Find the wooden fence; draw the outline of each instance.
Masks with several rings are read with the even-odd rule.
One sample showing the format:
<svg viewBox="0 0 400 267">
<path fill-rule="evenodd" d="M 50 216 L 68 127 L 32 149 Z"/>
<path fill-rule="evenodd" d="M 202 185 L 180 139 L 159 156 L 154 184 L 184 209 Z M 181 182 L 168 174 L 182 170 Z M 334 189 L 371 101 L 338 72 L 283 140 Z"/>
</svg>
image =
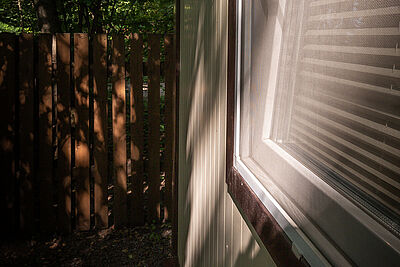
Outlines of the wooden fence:
<svg viewBox="0 0 400 267">
<path fill-rule="evenodd" d="M 133 34 L 129 36 L 99 34 L 95 35 L 81 34 L 26 34 L 16 35 L 1 33 L 0 39 L 0 163 L 1 233 L 62 232 L 99 228 L 137 225 L 172 219 L 172 187 L 175 129 L 175 72 L 174 35 L 143 35 Z M 148 85 L 148 94 L 144 94 L 144 84 Z M 160 96 L 160 84 L 164 85 Z"/>
</svg>

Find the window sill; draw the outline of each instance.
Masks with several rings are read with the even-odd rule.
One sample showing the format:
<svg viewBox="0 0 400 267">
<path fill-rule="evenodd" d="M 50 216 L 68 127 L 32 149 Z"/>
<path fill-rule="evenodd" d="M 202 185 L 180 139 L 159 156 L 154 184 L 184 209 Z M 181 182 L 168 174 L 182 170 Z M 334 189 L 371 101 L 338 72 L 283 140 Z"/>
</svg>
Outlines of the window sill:
<svg viewBox="0 0 400 267">
<path fill-rule="evenodd" d="M 280 238 L 287 243 L 285 255 L 291 254 L 295 255 L 297 259 L 312 266 L 329 266 L 330 264 L 300 229 L 266 188 L 273 191 L 282 197 L 279 201 L 284 201 L 287 205 L 291 207 L 291 211 L 296 213 L 304 221 L 308 221 L 310 226 L 315 228 L 309 221 L 281 191 L 264 172 L 257 165 L 251 158 L 241 159 L 235 158 L 231 185 L 228 184 L 228 190 L 243 212 L 253 226 L 262 241 L 271 254 L 277 254 L 276 257 L 282 260 L 282 251 L 278 251 L 268 246 L 274 246 L 274 242 L 283 242 L 276 240 Z M 253 205 L 258 205 L 262 206 L 255 210 Z M 327 246 L 331 244 L 321 237 Z M 342 257 L 338 252 L 336 257 Z M 258 178 L 254 177 L 254 172 Z M 251 170 L 246 166 L 250 166 Z"/>
</svg>

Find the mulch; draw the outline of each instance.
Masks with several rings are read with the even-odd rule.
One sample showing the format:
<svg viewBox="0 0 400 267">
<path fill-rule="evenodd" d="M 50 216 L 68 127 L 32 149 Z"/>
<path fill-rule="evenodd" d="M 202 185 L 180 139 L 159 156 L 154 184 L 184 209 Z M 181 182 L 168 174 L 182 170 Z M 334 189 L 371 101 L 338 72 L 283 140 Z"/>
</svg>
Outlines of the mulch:
<svg viewBox="0 0 400 267">
<path fill-rule="evenodd" d="M 64 236 L 40 237 L 33 237 L 29 240 L 23 240 L 1 241 L 0 246 L 0 266 L 163 266 L 172 258 L 171 235 L 171 227 L 167 224 L 161 225 L 147 225 L 142 227 L 115 229 L 111 228 L 97 231 L 79 232 Z"/>
</svg>

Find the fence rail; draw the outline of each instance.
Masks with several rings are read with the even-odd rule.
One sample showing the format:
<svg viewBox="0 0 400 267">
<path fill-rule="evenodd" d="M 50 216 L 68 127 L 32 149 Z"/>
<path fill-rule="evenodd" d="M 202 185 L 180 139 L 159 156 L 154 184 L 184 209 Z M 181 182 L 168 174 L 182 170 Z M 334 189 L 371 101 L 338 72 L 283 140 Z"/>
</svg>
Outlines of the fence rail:
<svg viewBox="0 0 400 267">
<path fill-rule="evenodd" d="M 28 233 L 38 231 L 45 232 L 83 230 L 98 228 L 126 226 L 171 219 L 172 215 L 172 185 L 175 131 L 175 72 L 174 35 L 145 35 L 133 34 L 129 36 L 100 34 L 92 35 L 78 33 L 44 34 L 35 35 L 25 34 L 17 35 L 2 33 L 0 39 L 0 170 L 2 184 L 0 188 L 2 220 L 1 232 L 5 234 L 20 231 Z M 148 94 L 143 94 L 144 83 L 148 84 Z"/>
</svg>

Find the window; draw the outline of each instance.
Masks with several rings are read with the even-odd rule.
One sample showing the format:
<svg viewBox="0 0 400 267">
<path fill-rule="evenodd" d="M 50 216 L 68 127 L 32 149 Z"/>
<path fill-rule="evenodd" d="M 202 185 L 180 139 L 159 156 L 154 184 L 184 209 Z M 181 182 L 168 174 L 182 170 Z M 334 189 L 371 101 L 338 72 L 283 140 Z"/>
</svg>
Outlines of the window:
<svg viewBox="0 0 400 267">
<path fill-rule="evenodd" d="M 234 161 L 233 165 L 272 214 L 302 255 L 312 264 L 357 265 L 371 265 L 394 264 L 400 261 L 400 35 L 400 4 L 398 0 L 257 0 L 251 1 L 237 0 L 236 100 Z"/>
</svg>

